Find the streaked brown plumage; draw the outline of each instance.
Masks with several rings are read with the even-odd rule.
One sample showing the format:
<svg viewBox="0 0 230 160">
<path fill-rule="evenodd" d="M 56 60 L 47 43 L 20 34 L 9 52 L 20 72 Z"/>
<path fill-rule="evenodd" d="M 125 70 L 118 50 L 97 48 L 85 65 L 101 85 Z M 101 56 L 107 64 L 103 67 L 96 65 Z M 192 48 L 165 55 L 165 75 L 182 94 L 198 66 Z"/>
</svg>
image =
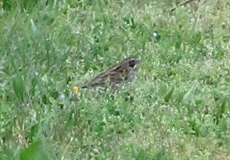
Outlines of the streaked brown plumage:
<svg viewBox="0 0 230 160">
<path fill-rule="evenodd" d="M 120 63 L 113 66 L 104 72 L 103 72 L 97 76 L 89 82 L 81 87 L 82 88 L 89 88 L 99 86 L 104 86 L 102 87 L 110 86 L 114 86 L 121 83 L 125 82 L 129 82 L 134 80 L 136 76 L 135 73 L 136 67 L 140 62 L 140 61 L 134 58 L 127 58 L 123 60 Z"/>
</svg>

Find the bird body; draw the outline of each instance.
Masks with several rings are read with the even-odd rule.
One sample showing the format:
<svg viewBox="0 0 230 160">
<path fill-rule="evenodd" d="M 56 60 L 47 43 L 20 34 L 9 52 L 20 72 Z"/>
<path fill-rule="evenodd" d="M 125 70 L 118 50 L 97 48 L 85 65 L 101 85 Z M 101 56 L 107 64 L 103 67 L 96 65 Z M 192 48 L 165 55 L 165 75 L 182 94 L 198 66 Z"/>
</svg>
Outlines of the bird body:
<svg viewBox="0 0 230 160">
<path fill-rule="evenodd" d="M 81 87 L 82 88 L 90 88 L 98 86 L 104 86 L 102 87 L 109 86 L 114 86 L 121 83 L 125 82 L 129 82 L 134 80 L 136 76 L 135 73 L 136 67 L 140 62 L 140 61 L 134 58 L 127 58 L 125 59 L 119 63 L 111 67 L 94 78 L 89 82 Z"/>
</svg>

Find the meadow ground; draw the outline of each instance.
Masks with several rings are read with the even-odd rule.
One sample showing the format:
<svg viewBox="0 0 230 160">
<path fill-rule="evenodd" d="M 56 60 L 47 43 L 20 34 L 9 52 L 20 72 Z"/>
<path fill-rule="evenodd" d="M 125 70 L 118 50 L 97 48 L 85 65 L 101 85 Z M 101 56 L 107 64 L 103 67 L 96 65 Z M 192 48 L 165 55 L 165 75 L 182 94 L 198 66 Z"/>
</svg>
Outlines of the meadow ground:
<svg viewBox="0 0 230 160">
<path fill-rule="evenodd" d="M 106 0 L 57 1 L 53 0 L 39 1 L 27 1 L 5 0 L 0 3 L 0 96 L 0 159 L 6 160 L 53 159 L 70 160 L 97 159 L 142 160 L 205 159 L 230 159 L 230 93 L 230 54 L 229 50 L 230 14 L 230 0 L 196 1 L 183 5 L 173 11 L 169 10 L 179 4 L 180 0 L 145 0 L 141 1 L 131 0 L 126 1 Z M 124 86 L 115 92 L 100 89 L 82 90 L 75 94 L 70 91 L 73 86 L 82 84 L 110 66 L 129 56 L 134 56 L 142 61 L 137 72 L 137 80 Z"/>
</svg>

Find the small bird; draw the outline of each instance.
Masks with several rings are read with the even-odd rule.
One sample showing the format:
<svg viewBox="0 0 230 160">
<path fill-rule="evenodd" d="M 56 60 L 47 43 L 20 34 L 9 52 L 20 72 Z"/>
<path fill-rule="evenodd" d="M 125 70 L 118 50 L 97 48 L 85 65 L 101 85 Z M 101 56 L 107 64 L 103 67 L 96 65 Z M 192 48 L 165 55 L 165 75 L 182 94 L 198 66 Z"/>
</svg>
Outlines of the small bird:
<svg viewBox="0 0 230 160">
<path fill-rule="evenodd" d="M 114 87 L 115 86 L 118 84 L 122 84 L 124 82 L 129 82 L 133 81 L 136 77 L 135 71 L 136 71 L 137 64 L 141 63 L 140 62 L 138 59 L 132 58 L 130 57 L 123 60 L 119 63 L 106 70 L 107 71 L 103 72 L 94 78 L 89 82 L 82 86 L 81 88 L 90 88 L 99 86 L 103 87 L 110 86 Z"/>
</svg>

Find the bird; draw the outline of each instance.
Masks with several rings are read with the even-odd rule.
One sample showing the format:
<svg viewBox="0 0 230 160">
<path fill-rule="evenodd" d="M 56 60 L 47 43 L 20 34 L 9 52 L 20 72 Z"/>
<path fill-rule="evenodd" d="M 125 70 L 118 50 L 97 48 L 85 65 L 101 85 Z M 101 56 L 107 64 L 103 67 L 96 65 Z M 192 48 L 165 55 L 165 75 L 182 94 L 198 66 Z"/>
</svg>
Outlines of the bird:
<svg viewBox="0 0 230 160">
<path fill-rule="evenodd" d="M 87 88 L 98 87 L 98 86 L 102 87 L 106 87 L 110 86 L 114 87 L 125 82 L 130 82 L 136 79 L 136 74 L 135 72 L 137 68 L 137 66 L 140 62 L 141 61 L 137 59 L 132 57 L 128 57 L 130 58 L 126 58 L 119 63 L 111 67 L 94 78 L 90 81 L 84 85 L 79 88 Z"/>
</svg>

